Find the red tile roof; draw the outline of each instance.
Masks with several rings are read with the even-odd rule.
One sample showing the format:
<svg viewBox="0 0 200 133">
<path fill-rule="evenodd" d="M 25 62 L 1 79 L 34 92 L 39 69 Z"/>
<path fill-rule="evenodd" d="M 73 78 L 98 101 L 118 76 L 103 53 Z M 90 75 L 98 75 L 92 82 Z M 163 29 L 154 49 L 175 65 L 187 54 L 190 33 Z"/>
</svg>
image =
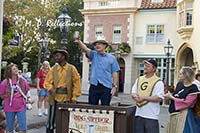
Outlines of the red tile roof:
<svg viewBox="0 0 200 133">
<path fill-rule="evenodd" d="M 142 0 L 141 4 L 140 9 L 156 9 L 171 8 L 176 8 L 176 0 L 164 0 L 164 1 L 159 3 L 157 2 L 152 2 L 152 0 Z"/>
</svg>

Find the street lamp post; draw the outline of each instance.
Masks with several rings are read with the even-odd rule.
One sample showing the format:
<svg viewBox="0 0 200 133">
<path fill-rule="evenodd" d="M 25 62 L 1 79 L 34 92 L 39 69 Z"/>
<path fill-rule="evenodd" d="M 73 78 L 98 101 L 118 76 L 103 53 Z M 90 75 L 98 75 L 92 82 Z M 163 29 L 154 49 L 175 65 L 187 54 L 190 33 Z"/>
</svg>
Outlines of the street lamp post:
<svg viewBox="0 0 200 133">
<path fill-rule="evenodd" d="M 63 9 L 62 14 L 57 18 L 60 29 L 62 35 L 60 36 L 62 37 L 61 40 L 61 44 L 64 48 L 66 46 L 67 42 L 67 36 L 68 26 L 71 19 L 71 18 L 67 13 L 67 11 L 66 4 Z"/>
<path fill-rule="evenodd" d="M 48 41 L 46 39 L 44 34 L 43 34 L 40 41 L 39 41 L 41 53 L 41 62 L 45 61 L 48 57 L 49 59 L 50 51 L 47 49 L 48 45 Z"/>
<path fill-rule="evenodd" d="M 173 49 L 173 46 L 171 44 L 169 39 L 168 38 L 167 46 L 164 46 L 164 50 L 167 57 L 166 64 L 166 86 L 168 91 L 170 86 L 171 83 L 169 78 L 170 74 L 170 62 Z"/>
<path fill-rule="evenodd" d="M 0 0 L 0 64 L 1 64 L 2 56 L 2 42 L 3 28 L 3 6 L 4 0 Z M 0 66 L 0 81 L 1 79 L 1 65 Z"/>
</svg>

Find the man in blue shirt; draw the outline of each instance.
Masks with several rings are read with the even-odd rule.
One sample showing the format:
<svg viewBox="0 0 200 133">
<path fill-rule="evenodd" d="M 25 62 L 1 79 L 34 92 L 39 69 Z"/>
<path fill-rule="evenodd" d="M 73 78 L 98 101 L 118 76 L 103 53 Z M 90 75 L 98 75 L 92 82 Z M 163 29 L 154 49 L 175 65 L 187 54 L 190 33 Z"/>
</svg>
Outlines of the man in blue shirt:
<svg viewBox="0 0 200 133">
<path fill-rule="evenodd" d="M 89 104 L 97 105 L 99 104 L 99 100 L 101 100 L 101 105 L 109 105 L 111 100 L 111 97 L 116 94 L 118 86 L 118 71 L 120 70 L 119 65 L 116 58 L 112 55 L 106 52 L 105 50 L 106 48 L 109 44 L 103 39 L 98 39 L 94 42 L 91 44 L 94 45 L 95 50 L 92 50 L 87 47 L 79 38 L 76 38 L 75 41 L 79 46 L 86 54 L 88 58 L 92 61 L 91 67 L 90 78 L 89 98 Z"/>
</svg>

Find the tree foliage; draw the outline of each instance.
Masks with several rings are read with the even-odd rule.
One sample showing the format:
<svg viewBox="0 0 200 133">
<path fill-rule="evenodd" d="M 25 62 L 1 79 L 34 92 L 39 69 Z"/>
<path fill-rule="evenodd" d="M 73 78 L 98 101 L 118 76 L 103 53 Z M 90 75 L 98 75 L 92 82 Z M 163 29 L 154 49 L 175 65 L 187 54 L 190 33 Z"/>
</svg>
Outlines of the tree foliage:
<svg viewBox="0 0 200 133">
<path fill-rule="evenodd" d="M 53 27 L 46 24 L 48 20 L 55 21 L 57 17 L 61 14 L 64 4 L 66 4 L 68 9 L 68 13 L 71 17 L 73 22 L 83 22 L 83 18 L 79 10 L 83 8 L 83 4 L 82 0 L 5 0 L 4 5 L 4 10 L 5 22 L 9 20 L 7 24 L 3 24 L 3 28 L 5 32 L 3 34 L 3 47 L 2 60 L 5 60 L 9 62 L 13 62 L 17 64 L 21 67 L 21 62 L 25 61 L 29 63 L 29 70 L 34 73 L 37 71 L 37 67 L 39 63 L 38 56 L 40 50 L 39 41 L 42 33 L 46 33 L 45 34 L 48 39 L 48 49 L 52 52 L 59 47 L 61 38 L 60 36 L 60 32 L 58 27 Z M 76 30 L 80 31 L 82 36 L 83 26 L 80 27 L 70 27 L 67 36 L 69 42 L 67 46 L 70 52 L 71 57 L 73 57 L 68 60 L 73 64 L 77 63 L 76 62 L 74 57 L 79 57 L 81 54 L 76 45 L 73 45 L 73 32 Z M 12 47 L 8 45 L 9 40 L 15 35 L 20 35 L 20 45 L 17 47 Z"/>
<path fill-rule="evenodd" d="M 68 0 L 65 4 L 65 1 L 64 3 L 67 7 L 68 14 L 71 18 L 71 23 L 76 23 L 81 24 L 82 22 L 82 26 L 70 26 L 67 35 L 67 39 L 68 41 L 67 46 L 66 46 L 70 55 L 68 61 L 73 64 L 78 68 L 79 73 L 81 73 L 82 72 L 81 67 L 82 69 L 80 58 L 82 55 L 82 53 L 78 47 L 76 43 L 75 45 L 73 38 L 73 35 L 75 31 L 79 31 L 81 37 L 83 37 L 83 20 L 84 22 L 83 16 L 79 10 L 83 8 L 83 4 L 82 0 Z M 51 38 L 54 38 L 52 39 L 57 40 L 57 45 L 54 45 L 54 49 L 56 47 L 60 47 L 61 35 L 59 28 L 55 29 L 54 28 L 51 32 Z M 57 14 L 57 18 L 59 16 L 63 9 L 63 5 L 62 7 L 61 5 L 60 10 Z"/>
</svg>

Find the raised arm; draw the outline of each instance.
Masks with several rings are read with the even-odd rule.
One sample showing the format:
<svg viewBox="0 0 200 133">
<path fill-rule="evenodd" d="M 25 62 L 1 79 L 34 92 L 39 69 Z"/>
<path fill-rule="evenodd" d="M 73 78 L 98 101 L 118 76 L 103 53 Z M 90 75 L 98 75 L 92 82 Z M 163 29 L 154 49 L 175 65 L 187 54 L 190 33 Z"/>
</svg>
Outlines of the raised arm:
<svg viewBox="0 0 200 133">
<path fill-rule="evenodd" d="M 90 51 L 92 50 L 88 48 L 80 39 L 76 39 L 74 42 L 76 42 L 83 51 L 84 52 L 86 53 L 89 58 L 90 55 Z"/>
</svg>

